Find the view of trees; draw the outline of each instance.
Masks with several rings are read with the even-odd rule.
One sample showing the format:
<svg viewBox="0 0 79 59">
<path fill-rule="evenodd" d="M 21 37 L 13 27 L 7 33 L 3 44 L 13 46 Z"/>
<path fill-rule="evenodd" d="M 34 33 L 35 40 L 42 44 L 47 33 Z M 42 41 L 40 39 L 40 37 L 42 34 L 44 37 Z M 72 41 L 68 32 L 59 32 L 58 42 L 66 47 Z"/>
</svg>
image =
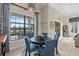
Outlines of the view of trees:
<svg viewBox="0 0 79 59">
<path fill-rule="evenodd" d="M 11 40 L 23 39 L 22 38 L 22 37 L 24 34 L 24 16 L 23 15 L 15 14 L 11 14 L 10 17 L 10 23 L 11 29 L 10 27 Z M 34 18 L 30 17 L 26 17 L 25 22 L 25 26 L 26 32 L 34 32 Z"/>
</svg>

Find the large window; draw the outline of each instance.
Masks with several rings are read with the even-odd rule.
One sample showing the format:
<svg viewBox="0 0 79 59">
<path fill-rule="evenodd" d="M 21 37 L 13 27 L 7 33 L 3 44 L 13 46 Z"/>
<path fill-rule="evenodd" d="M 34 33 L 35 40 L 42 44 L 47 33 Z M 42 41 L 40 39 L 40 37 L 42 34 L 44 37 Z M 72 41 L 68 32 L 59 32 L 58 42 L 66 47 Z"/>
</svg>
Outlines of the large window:
<svg viewBox="0 0 79 59">
<path fill-rule="evenodd" d="M 79 33 L 79 22 L 71 22 L 72 27 L 71 32 L 74 33 Z"/>
<path fill-rule="evenodd" d="M 23 39 L 23 36 L 25 32 L 27 33 L 28 32 L 34 32 L 34 18 L 32 17 L 25 17 L 24 19 L 24 15 L 14 14 L 16 13 L 11 13 L 10 16 L 10 33 L 11 39 L 9 40 L 16 40 Z M 26 31 L 24 32 L 24 28 Z M 24 21 L 25 19 L 25 23 Z M 24 27 L 25 25 L 25 28 Z"/>
<path fill-rule="evenodd" d="M 25 20 L 25 26 L 26 32 L 34 32 L 34 18 L 30 17 L 26 17 Z"/>
</svg>

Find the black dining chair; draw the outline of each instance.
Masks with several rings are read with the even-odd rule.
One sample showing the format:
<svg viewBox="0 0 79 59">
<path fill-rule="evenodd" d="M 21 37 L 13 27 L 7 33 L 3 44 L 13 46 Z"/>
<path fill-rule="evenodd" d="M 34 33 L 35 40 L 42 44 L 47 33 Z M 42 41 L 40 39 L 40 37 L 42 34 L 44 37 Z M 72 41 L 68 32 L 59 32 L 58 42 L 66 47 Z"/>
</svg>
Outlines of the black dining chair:
<svg viewBox="0 0 79 59">
<path fill-rule="evenodd" d="M 54 56 L 54 41 L 52 40 L 47 40 L 45 43 L 45 47 L 41 47 L 40 50 L 40 55 L 43 56 Z"/>
</svg>

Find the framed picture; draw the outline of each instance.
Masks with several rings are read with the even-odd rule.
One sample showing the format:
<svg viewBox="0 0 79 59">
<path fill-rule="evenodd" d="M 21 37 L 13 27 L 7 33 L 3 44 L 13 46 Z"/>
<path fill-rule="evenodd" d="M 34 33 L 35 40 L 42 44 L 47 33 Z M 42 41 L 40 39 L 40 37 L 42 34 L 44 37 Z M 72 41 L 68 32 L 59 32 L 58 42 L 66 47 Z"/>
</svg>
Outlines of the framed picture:
<svg viewBox="0 0 79 59">
<path fill-rule="evenodd" d="M 64 37 L 68 37 L 68 27 L 69 26 L 65 25 L 63 27 L 63 35 Z"/>
</svg>

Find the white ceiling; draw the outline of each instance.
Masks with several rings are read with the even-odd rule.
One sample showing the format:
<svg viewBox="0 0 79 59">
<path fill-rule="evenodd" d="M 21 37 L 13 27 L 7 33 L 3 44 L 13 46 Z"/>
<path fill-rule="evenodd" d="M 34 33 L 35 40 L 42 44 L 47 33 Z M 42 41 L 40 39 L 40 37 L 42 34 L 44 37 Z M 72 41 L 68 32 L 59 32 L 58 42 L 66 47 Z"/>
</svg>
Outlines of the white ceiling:
<svg viewBox="0 0 79 59">
<path fill-rule="evenodd" d="M 62 15 L 72 17 L 79 17 L 79 3 L 51 3 L 51 6 Z M 47 5 L 47 3 L 35 3 L 36 5 L 40 5 L 40 7 L 48 6 Z M 27 7 L 27 6 L 26 5 L 26 7 Z"/>
<path fill-rule="evenodd" d="M 79 17 L 79 3 L 52 3 L 53 8 L 61 14 L 65 16 L 74 17 Z"/>
<path fill-rule="evenodd" d="M 38 5 L 42 8 L 46 6 L 47 6 L 48 3 L 36 3 L 36 5 Z"/>
</svg>

